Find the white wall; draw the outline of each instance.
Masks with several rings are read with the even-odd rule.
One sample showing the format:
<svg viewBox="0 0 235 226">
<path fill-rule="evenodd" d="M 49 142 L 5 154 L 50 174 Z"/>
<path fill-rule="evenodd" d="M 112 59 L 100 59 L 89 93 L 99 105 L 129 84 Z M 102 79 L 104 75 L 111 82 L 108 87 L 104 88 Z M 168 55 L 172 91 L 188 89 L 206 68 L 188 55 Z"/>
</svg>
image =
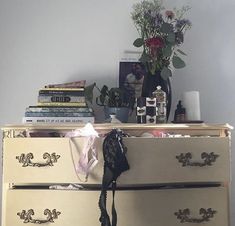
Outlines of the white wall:
<svg viewBox="0 0 235 226">
<path fill-rule="evenodd" d="M 117 80 L 119 60 L 125 50 L 134 50 L 131 43 L 138 36 L 130 17 L 131 7 L 135 0 L 42 0 L 0 0 L 0 95 L 1 99 L 0 112 L 0 125 L 20 123 L 26 106 L 36 104 L 38 89 L 49 83 L 56 83 L 72 81 L 86 78 L 88 83 L 95 81 L 101 86 L 102 84 L 115 85 Z M 205 0 L 201 1 L 189 0 L 165 0 L 167 6 L 180 6 L 187 2 L 192 8 L 189 15 L 194 27 L 187 33 L 183 50 L 188 53 L 187 60 L 187 68 L 175 71 L 172 80 L 174 96 L 173 101 L 173 110 L 183 91 L 192 90 L 199 90 L 201 95 L 201 102 L 202 118 L 205 122 L 214 123 L 229 123 L 235 126 L 235 120 L 233 116 L 235 108 L 235 95 L 233 88 L 235 81 L 235 69 L 234 65 L 235 39 L 234 18 L 235 0 Z M 235 190 L 232 190 L 232 202 L 235 207 Z M 235 224 L 234 207 L 232 217 Z M 235 170 L 235 164 L 232 169 Z"/>
</svg>

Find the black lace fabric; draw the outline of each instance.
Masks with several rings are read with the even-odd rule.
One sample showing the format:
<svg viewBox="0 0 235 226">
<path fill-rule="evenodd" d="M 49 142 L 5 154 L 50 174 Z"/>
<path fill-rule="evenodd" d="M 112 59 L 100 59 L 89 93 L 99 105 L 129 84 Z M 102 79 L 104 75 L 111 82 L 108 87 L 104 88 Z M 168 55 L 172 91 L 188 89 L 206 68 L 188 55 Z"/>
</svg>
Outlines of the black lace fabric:
<svg viewBox="0 0 235 226">
<path fill-rule="evenodd" d="M 117 216 L 114 199 L 116 187 L 116 179 L 120 176 L 122 172 L 129 170 L 129 165 L 126 156 L 127 149 L 124 145 L 122 139 L 123 137 L 127 136 L 123 131 L 114 129 L 109 133 L 108 133 L 104 140 L 103 145 L 104 170 L 104 174 L 103 175 L 101 192 L 99 200 L 99 207 L 101 211 L 100 221 L 102 226 L 117 226 Z M 107 195 L 107 191 L 111 185 L 113 194 L 112 213 L 112 224 L 106 208 Z"/>
</svg>

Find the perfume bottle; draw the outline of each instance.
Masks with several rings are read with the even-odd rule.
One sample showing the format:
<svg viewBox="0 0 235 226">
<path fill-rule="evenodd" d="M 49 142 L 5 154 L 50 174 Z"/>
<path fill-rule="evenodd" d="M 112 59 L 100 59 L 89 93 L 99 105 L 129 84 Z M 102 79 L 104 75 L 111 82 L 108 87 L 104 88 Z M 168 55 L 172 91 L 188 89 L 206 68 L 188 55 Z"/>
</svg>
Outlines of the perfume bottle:
<svg viewBox="0 0 235 226">
<path fill-rule="evenodd" d="M 161 88 L 161 86 L 157 86 L 156 88 L 158 88 L 152 93 L 154 98 L 156 98 L 156 123 L 166 123 L 167 120 L 166 115 L 167 115 L 166 112 L 166 92 L 164 92 Z"/>
<path fill-rule="evenodd" d="M 183 108 L 182 104 L 180 99 L 177 105 L 177 107 L 175 111 L 174 120 L 176 122 L 185 122 L 186 120 L 186 111 L 184 107 Z"/>
</svg>

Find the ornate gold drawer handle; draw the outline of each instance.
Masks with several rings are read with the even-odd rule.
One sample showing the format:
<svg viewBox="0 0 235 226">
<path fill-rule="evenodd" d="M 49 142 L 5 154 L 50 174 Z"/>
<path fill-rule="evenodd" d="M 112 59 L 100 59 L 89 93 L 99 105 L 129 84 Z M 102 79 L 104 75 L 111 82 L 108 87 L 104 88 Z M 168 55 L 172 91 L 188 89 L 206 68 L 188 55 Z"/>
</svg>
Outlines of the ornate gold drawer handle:
<svg viewBox="0 0 235 226">
<path fill-rule="evenodd" d="M 29 153 L 25 154 L 22 153 L 20 156 L 16 156 L 16 159 L 18 159 L 19 163 L 23 163 L 22 167 L 32 166 L 33 167 L 38 167 L 53 166 L 53 163 L 56 163 L 57 161 L 60 157 L 60 155 L 58 155 L 55 153 L 50 154 L 46 152 L 46 153 L 43 154 L 43 159 L 46 159 L 46 162 L 44 163 L 34 163 L 30 160 L 34 158 L 33 153 Z"/>
<path fill-rule="evenodd" d="M 176 156 L 176 159 L 178 159 L 178 162 L 182 163 L 182 165 L 183 167 L 188 166 L 197 166 L 201 167 L 206 166 L 211 166 L 216 160 L 219 156 L 219 155 L 213 153 L 215 152 L 208 153 L 204 152 L 201 154 L 201 158 L 205 160 L 202 162 L 193 162 L 189 161 L 192 159 L 192 155 L 189 151 L 188 153 L 181 153 L 180 155 Z"/>
<path fill-rule="evenodd" d="M 202 215 L 201 218 L 191 218 L 190 215 L 190 211 L 187 207 L 187 209 L 182 209 L 184 210 L 179 209 L 179 211 L 174 213 L 180 221 L 180 223 L 199 223 L 211 221 L 209 220 L 214 217 L 214 215 L 218 212 L 210 208 L 206 209 L 202 208 L 199 210 L 199 214 Z"/>
<path fill-rule="evenodd" d="M 61 213 L 62 212 L 56 211 L 56 209 L 51 210 L 47 209 L 44 210 L 44 215 L 45 215 L 48 217 L 44 220 L 34 219 L 33 220 L 32 215 L 34 215 L 34 210 L 32 209 L 27 210 L 29 211 L 23 210 L 22 211 L 17 213 L 17 214 L 20 218 L 20 219 L 24 220 L 23 223 L 31 223 L 38 224 L 49 223 L 54 223 L 54 220 L 55 218 L 56 220 Z"/>
</svg>

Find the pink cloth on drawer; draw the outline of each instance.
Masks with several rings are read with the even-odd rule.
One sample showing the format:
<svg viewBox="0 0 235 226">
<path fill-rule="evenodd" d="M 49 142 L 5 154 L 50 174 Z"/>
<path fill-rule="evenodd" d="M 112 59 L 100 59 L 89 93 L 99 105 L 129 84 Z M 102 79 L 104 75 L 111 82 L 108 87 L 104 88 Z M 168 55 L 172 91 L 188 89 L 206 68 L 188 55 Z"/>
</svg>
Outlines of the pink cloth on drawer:
<svg viewBox="0 0 235 226">
<path fill-rule="evenodd" d="M 88 123 L 85 127 L 66 133 L 65 136 L 71 138 L 70 140 L 73 141 L 72 138 L 77 137 L 85 137 L 86 139 L 83 149 L 79 158 L 79 160 L 75 167 L 76 169 L 77 174 L 84 174 L 85 176 L 85 180 L 87 180 L 89 174 L 96 165 L 98 162 L 98 153 L 96 148 L 94 144 L 96 137 L 98 137 L 98 134 L 93 127 L 92 124 Z"/>
</svg>

